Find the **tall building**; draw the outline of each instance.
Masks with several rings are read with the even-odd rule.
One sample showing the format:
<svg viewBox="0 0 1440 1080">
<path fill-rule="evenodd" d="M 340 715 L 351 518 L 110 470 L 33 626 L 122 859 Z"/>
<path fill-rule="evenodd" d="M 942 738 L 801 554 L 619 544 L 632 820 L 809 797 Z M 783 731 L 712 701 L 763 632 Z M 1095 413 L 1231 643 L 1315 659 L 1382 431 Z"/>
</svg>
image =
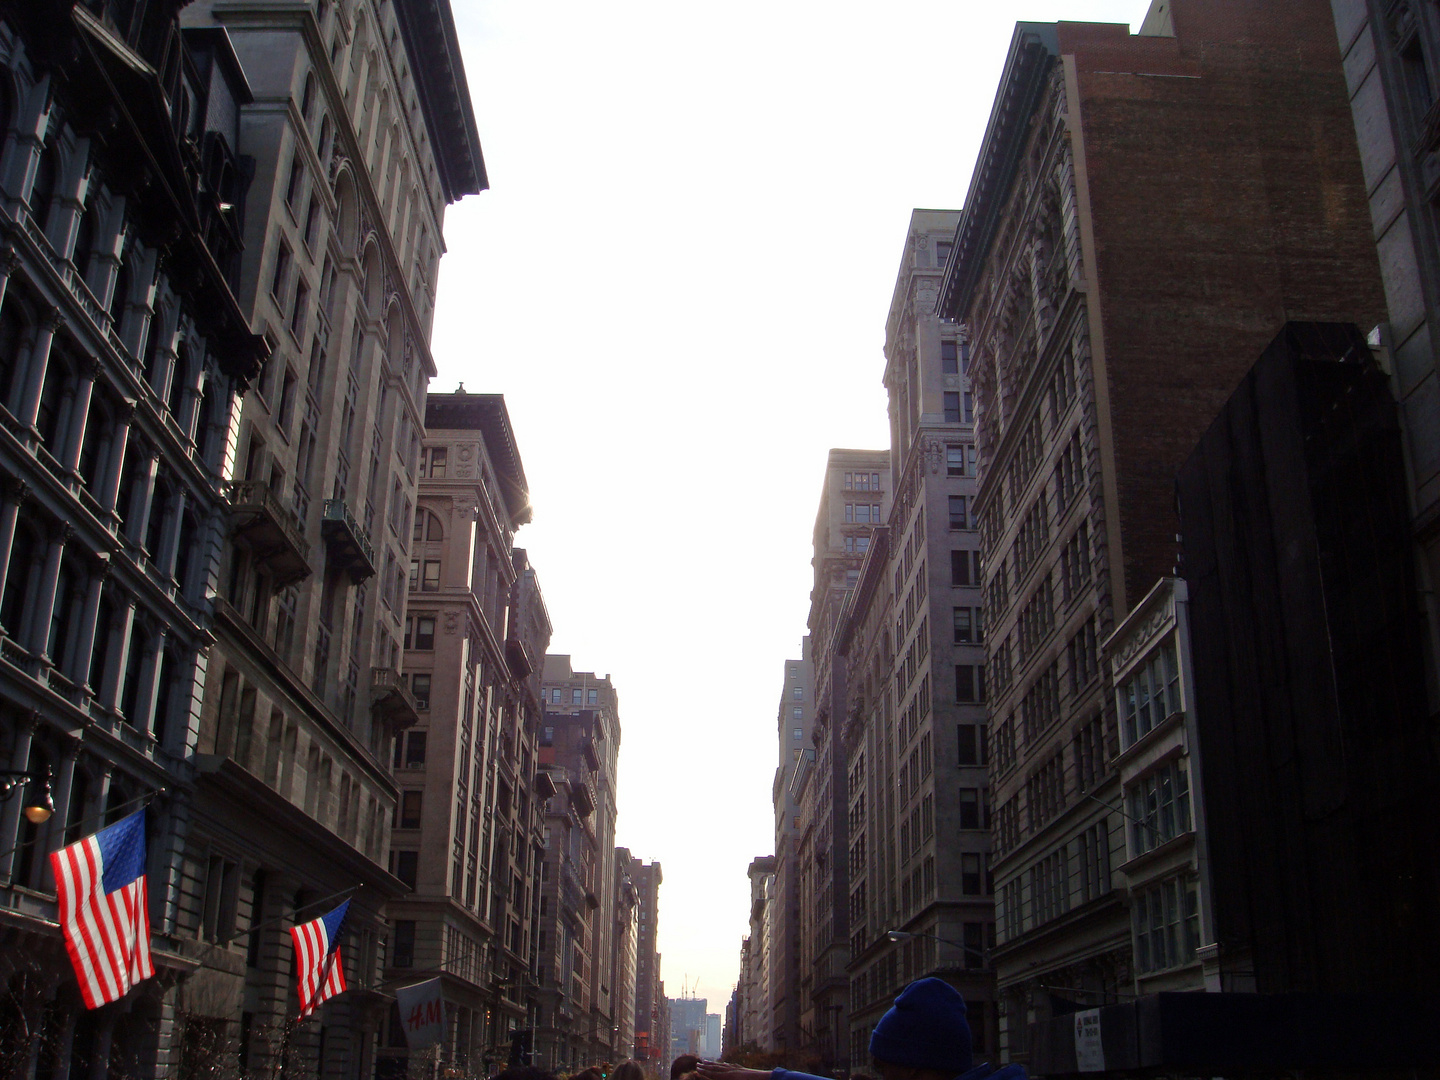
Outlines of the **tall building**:
<svg viewBox="0 0 1440 1080">
<path fill-rule="evenodd" d="M 671 1059 L 683 1054 L 702 1055 L 708 1029 L 706 1018 L 707 999 L 684 997 L 670 1000 L 671 1020 Z"/>
<path fill-rule="evenodd" d="M 238 296 L 251 331 L 270 344 L 270 357 L 244 398 L 232 439 L 236 462 L 204 689 L 188 873 L 218 889 L 217 910 L 238 912 L 238 929 L 260 924 L 247 948 L 243 937 L 202 959 L 237 1014 L 240 1061 L 256 1071 L 272 1068 L 283 1045 L 297 1067 L 346 1072 L 366 1070 L 384 1014 L 378 976 L 386 957 L 383 905 L 406 891 L 386 865 L 399 791 L 389 767 L 392 739 L 415 715 L 395 706 L 427 381 L 435 369 L 428 348 L 445 205 L 485 186 L 484 167 L 448 4 L 367 0 L 299 5 L 281 0 L 198 0 L 182 8 L 182 23 L 232 42 L 253 97 L 238 113 L 241 160 L 216 160 L 213 175 L 252 174 L 247 199 L 225 220 L 239 242 Z M 316 915 L 348 891 L 343 950 L 351 992 L 324 1006 L 319 1018 L 285 1035 L 295 993 L 287 923 Z M 170 477 L 155 478 L 164 499 L 181 499 Z M 106 0 L 107 11 L 140 10 Z"/>
<path fill-rule="evenodd" d="M 891 511 L 890 454 L 886 451 L 831 449 L 812 540 L 814 578 L 808 624 L 814 668 L 813 769 L 802 755 L 796 789 L 801 809 L 797 853 L 799 865 L 797 897 L 800 908 L 800 1014 L 798 1022 L 802 1047 L 820 1056 L 823 1068 L 840 1068 L 849 1051 L 847 1016 L 850 1007 L 848 906 L 848 808 L 846 758 L 842 738 L 849 711 L 845 660 L 837 660 L 836 640 L 842 628 L 846 600 L 857 581 L 873 528 L 887 519 Z"/>
<path fill-rule="evenodd" d="M 813 731 L 814 684 L 808 636 L 801 641 L 801 657 L 785 661 L 781 696 L 777 711 L 778 760 L 772 790 L 775 823 L 774 842 L 775 870 L 770 918 L 772 930 L 766 944 L 770 951 L 768 997 L 771 1014 L 763 1020 L 768 1027 L 767 1046 L 780 1052 L 799 1045 L 799 911 L 797 849 L 800 821 L 800 806 L 793 787 L 799 760 L 806 755 L 814 758 Z"/>
<path fill-rule="evenodd" d="M 0 902 L 6 910 L 7 949 L 0 961 L 0 1072 L 169 1075 L 184 1052 L 220 1063 L 242 1021 L 234 980 L 207 997 L 192 976 L 199 960 L 252 921 L 248 888 L 241 903 L 238 866 L 194 861 L 199 699 L 210 657 L 237 401 L 270 352 L 239 304 L 240 221 L 248 195 L 239 112 L 252 102 L 250 85 L 224 35 L 180 32 L 172 6 L 27 1 L 0 4 L 0 477 L 0 748 L 9 775 L 0 820 Z M 152 956 L 158 977 L 139 984 L 119 1007 L 84 1009 L 58 927 L 49 853 L 143 808 L 146 814 Z M 21 812 L 40 805 L 48 783 L 55 812 L 46 821 Z M 242 938 L 226 959 L 243 973 L 246 949 Z"/>
<path fill-rule="evenodd" d="M 965 995 L 977 1053 L 989 1053 L 995 1042 L 996 1012 L 989 951 L 993 938 L 986 738 L 984 621 L 981 605 L 979 543 L 974 512 L 976 459 L 967 345 L 961 329 L 935 315 L 937 295 L 959 212 L 917 209 L 912 215 L 886 328 L 885 377 L 891 426 L 890 485 L 895 497 L 886 527 L 877 531 L 835 647 L 846 658 L 849 708 L 844 730 L 849 806 L 849 895 L 852 1002 L 848 1034 L 851 1067 L 868 1064 L 868 1034 L 907 982 L 930 975 L 945 978 Z"/>
<path fill-rule="evenodd" d="M 1440 326 L 1440 212 L 1431 196 L 1435 156 L 1440 136 L 1431 119 L 1440 83 L 1440 19 L 1432 5 L 1371 0 L 1331 0 L 1340 47 L 1386 301 L 1383 343 L 1391 354 L 1392 390 L 1401 408 L 1414 534 L 1422 556 L 1418 585 L 1425 615 L 1426 653 L 1432 712 L 1440 708 L 1440 618 L 1435 583 L 1440 577 L 1440 351 L 1435 329 Z"/>
<path fill-rule="evenodd" d="M 645 1063 L 662 1060 L 668 1048 L 668 1038 L 662 1042 L 658 1037 L 659 1014 L 664 995 L 659 975 L 660 955 L 657 949 L 659 891 L 663 878 L 661 866 L 658 860 L 645 864 L 642 859 L 631 857 L 629 867 L 630 879 L 636 891 L 637 900 L 636 921 L 636 969 L 634 1002 L 635 1032 L 634 1058 Z"/>
<path fill-rule="evenodd" d="M 541 696 L 546 706 L 540 758 L 559 794 L 547 801 L 545 866 L 541 896 L 536 1031 L 536 1063 L 550 1067 L 579 1067 L 614 1058 L 618 1034 L 616 994 L 610 980 L 614 944 L 615 898 L 615 784 L 621 733 L 617 694 L 609 678 L 573 670 L 569 655 L 546 655 Z"/>
<path fill-rule="evenodd" d="M 628 848 L 615 848 L 614 867 L 615 891 L 609 983 L 614 999 L 614 1027 L 616 1032 L 611 1055 L 617 1060 L 634 1058 L 635 1053 L 637 1023 L 635 1014 L 640 896 L 630 874 L 632 858 Z"/>
<path fill-rule="evenodd" d="M 770 997 L 772 982 L 770 968 L 772 950 L 769 941 L 772 930 L 775 856 L 762 856 L 753 860 L 748 869 L 750 888 L 749 935 L 742 941 L 737 1020 L 744 1044 L 757 1050 L 768 1051 L 774 1049 L 770 1019 L 773 1009 Z"/>
<path fill-rule="evenodd" d="M 1093 1007 L 1136 992 L 1137 977 L 1202 963 L 1184 948 L 1142 971 L 1137 909 L 1114 872 L 1124 858 L 1121 804 L 1156 778 L 1153 770 L 1120 781 L 1120 758 L 1129 746 L 1119 721 L 1112 669 L 1100 667 L 1097 648 L 1177 562 L 1173 475 L 1227 396 L 1284 321 L 1297 315 L 1375 326 L 1383 314 L 1373 242 L 1328 6 L 1319 0 L 1234 5 L 1215 0 L 1158 0 L 1137 36 L 1121 25 L 1018 24 L 942 285 L 939 312 L 963 325 L 970 348 L 980 476 L 976 505 L 985 577 L 997 932 L 1002 1054 L 1025 1061 L 1029 1024 L 1050 1017 L 1059 999 Z"/>
<path fill-rule="evenodd" d="M 396 737 L 391 764 L 400 792 L 389 857 L 390 870 L 412 891 L 387 906 L 393 942 L 387 965 L 390 986 L 439 974 L 448 1013 L 454 1017 L 441 1050 L 442 1061 L 460 1068 L 507 1056 L 515 1030 L 529 1028 L 527 993 L 531 962 L 532 917 L 543 837 L 543 806 L 550 780 L 538 777 L 540 706 L 539 658 L 544 656 L 552 630 L 532 567 L 513 545 L 515 530 L 531 519 L 528 486 L 503 396 L 460 392 L 428 396 L 404 633 L 404 673 L 377 707 L 412 710 L 420 721 Z M 407 1065 L 402 1031 L 388 1038 L 383 1073 L 403 1076 Z"/>
</svg>

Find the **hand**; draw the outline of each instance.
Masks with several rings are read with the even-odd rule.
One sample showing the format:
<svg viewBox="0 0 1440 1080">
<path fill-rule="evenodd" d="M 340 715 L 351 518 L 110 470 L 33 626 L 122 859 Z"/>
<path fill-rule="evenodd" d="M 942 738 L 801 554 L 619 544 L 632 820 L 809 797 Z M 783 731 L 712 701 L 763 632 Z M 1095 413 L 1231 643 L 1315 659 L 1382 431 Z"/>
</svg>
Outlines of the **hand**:
<svg viewBox="0 0 1440 1080">
<path fill-rule="evenodd" d="M 696 1072 L 705 1080 L 769 1080 L 770 1071 L 750 1069 L 724 1062 L 701 1061 L 697 1066 Z"/>
</svg>

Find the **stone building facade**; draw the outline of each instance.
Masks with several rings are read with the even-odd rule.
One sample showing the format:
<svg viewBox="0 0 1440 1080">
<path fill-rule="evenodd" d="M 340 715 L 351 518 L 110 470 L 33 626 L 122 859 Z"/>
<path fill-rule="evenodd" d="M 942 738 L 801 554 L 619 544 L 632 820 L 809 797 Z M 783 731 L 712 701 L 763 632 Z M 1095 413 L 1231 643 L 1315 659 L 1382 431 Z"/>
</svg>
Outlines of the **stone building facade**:
<svg viewBox="0 0 1440 1080">
<path fill-rule="evenodd" d="M 813 766 L 795 787 L 800 805 L 798 899 L 800 910 L 800 1046 L 818 1055 L 824 1068 L 838 1067 L 848 1054 L 849 977 L 848 878 L 848 811 L 846 758 L 842 735 L 848 712 L 846 663 L 837 650 L 847 599 L 858 580 L 873 528 L 889 518 L 893 501 L 889 452 L 832 448 L 829 454 L 813 538 L 814 583 L 807 623 L 814 665 Z M 807 765 L 803 755 L 797 766 Z"/>
<path fill-rule="evenodd" d="M 216 598 L 215 638 L 205 677 L 199 745 L 200 763 L 188 873 L 222 882 L 221 907 L 265 924 L 245 951 L 242 940 L 206 959 L 241 999 L 240 1053 L 249 1069 L 273 1068 L 277 1030 L 294 1014 L 288 922 L 317 914 L 337 894 L 352 894 L 345 930 L 348 992 L 281 1041 L 299 1065 L 346 1071 L 367 1066 L 386 1011 L 380 979 L 387 960 L 383 906 L 406 891 L 386 865 L 399 792 L 390 768 L 392 738 L 415 717 L 397 693 L 427 381 L 435 370 L 428 346 L 445 205 L 485 187 L 484 169 L 448 4 L 323 0 L 313 3 L 198 0 L 181 10 L 183 25 L 228 37 L 249 80 L 253 101 L 239 110 L 240 149 L 254 173 L 244 211 L 234 222 L 242 241 L 237 292 L 251 329 L 270 344 L 270 358 L 246 395 L 235 431 L 230 518 Z"/>
<path fill-rule="evenodd" d="M 1375 325 L 1383 312 L 1364 188 L 1350 131 L 1348 103 L 1324 3 L 1227 5 L 1214 0 L 1171 0 L 1156 4 L 1138 36 L 1124 25 L 1018 24 L 942 287 L 939 313 L 964 325 L 970 345 L 980 477 L 976 504 L 985 577 L 997 922 L 1002 1054 L 1025 1061 L 1029 1023 L 1049 1017 L 1054 986 L 1082 1005 L 1101 1005 L 1136 991 L 1135 923 L 1116 873 L 1124 855 L 1119 737 L 1113 672 L 1099 664 L 1098 647 L 1176 563 L 1174 477 L 1182 459 L 1279 326 L 1302 310 L 1310 318 Z M 1297 130 L 1326 133 L 1296 140 Z"/>
<path fill-rule="evenodd" d="M 240 1021 L 238 1001 L 210 995 L 193 972 L 236 928 L 221 882 L 197 872 L 192 860 L 201 692 L 209 663 L 237 402 L 269 353 L 238 303 L 240 238 L 233 209 L 246 201 L 238 112 L 252 100 L 245 76 L 224 38 L 182 32 L 170 8 L 31 2 L 0 4 L 0 512 L 0 749 L 7 768 L 28 776 L 0 811 L 0 934 L 0 1071 L 127 1076 L 172 1076 L 182 1054 L 222 1056 Z M 147 806 L 147 879 L 156 973 L 114 1006 L 85 1010 L 58 929 L 49 853 Z M 55 814 L 37 825 L 21 814 L 50 784 Z"/>
<path fill-rule="evenodd" d="M 799 1001 L 796 991 L 799 975 L 797 844 L 801 810 L 792 784 L 800 757 L 813 751 L 814 682 L 808 636 L 802 640 L 799 657 L 785 661 L 781 696 L 777 711 L 777 766 L 772 786 L 772 800 L 774 811 L 774 900 L 772 904 L 768 1001 L 766 1048 L 779 1051 L 799 1046 Z"/>
<path fill-rule="evenodd" d="M 545 852 L 540 903 L 537 970 L 536 1064 L 554 1068 L 579 1067 L 614 1059 L 619 1034 L 616 995 L 611 982 L 615 913 L 615 788 L 620 736 L 618 696 L 608 676 L 573 670 L 569 656 L 550 654 L 544 660 L 542 695 L 545 711 L 539 757 L 558 793 L 546 803 Z"/>
<path fill-rule="evenodd" d="M 668 1039 L 662 1044 L 658 1039 L 661 1005 L 664 995 L 660 977 L 660 954 L 657 949 L 659 890 L 664 877 L 659 860 L 648 863 L 632 856 L 629 863 L 629 876 L 637 897 L 636 922 L 636 968 L 634 1001 L 635 1033 L 634 1057 L 643 1063 L 662 1060 Z"/>
<path fill-rule="evenodd" d="M 539 777 L 540 668 L 552 631 L 533 569 L 513 543 L 515 530 L 531 518 L 528 486 L 503 397 L 461 392 L 428 396 L 403 637 L 404 671 L 384 707 L 414 709 L 419 721 L 395 739 L 391 765 L 400 792 L 388 866 L 410 892 L 387 905 L 393 945 L 387 960 L 388 987 L 440 975 L 450 1020 L 441 1060 L 460 1069 L 507 1057 L 515 1032 L 531 1026 L 527 1003 L 547 779 Z M 406 1056 L 398 1015 L 392 1012 L 385 1061 L 386 1074 L 404 1075 Z"/>
<path fill-rule="evenodd" d="M 836 648 L 846 656 L 849 709 L 843 730 L 849 786 L 851 983 L 850 1066 L 867 1065 L 868 1033 L 904 985 L 927 974 L 946 978 L 966 996 L 977 1052 L 993 1048 L 996 1009 L 988 954 L 993 937 L 990 854 L 984 634 L 975 515 L 975 432 L 966 340 L 960 328 L 935 315 L 936 298 L 959 213 L 917 209 L 912 215 L 887 323 L 885 383 L 889 400 L 893 503 L 886 528 L 877 531 Z M 909 935 L 897 943 L 888 938 L 890 930 Z"/>
<path fill-rule="evenodd" d="M 637 1020 L 635 1011 L 638 962 L 640 897 L 635 883 L 631 877 L 632 856 L 627 848 L 615 848 L 614 865 L 614 913 L 609 983 L 615 1002 L 614 1024 L 615 1036 L 612 1053 L 616 1061 L 635 1057 Z"/>
</svg>

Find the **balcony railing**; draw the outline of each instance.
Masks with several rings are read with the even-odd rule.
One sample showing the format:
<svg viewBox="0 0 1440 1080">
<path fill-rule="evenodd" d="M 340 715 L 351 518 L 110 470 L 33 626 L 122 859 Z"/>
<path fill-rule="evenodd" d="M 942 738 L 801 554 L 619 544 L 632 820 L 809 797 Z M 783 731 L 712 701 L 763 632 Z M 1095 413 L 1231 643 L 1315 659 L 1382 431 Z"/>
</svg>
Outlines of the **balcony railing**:
<svg viewBox="0 0 1440 1080">
<path fill-rule="evenodd" d="M 372 714 L 399 729 L 410 726 L 419 721 L 419 710 L 417 702 L 401 675 L 393 669 L 386 667 L 372 667 L 371 689 Z"/>
<path fill-rule="evenodd" d="M 231 486 L 230 511 L 233 533 L 247 542 L 257 560 L 268 567 L 277 586 L 284 586 L 307 577 L 312 572 L 306 557 L 306 546 L 303 529 L 299 520 L 266 480 L 235 481 Z"/>
<path fill-rule="evenodd" d="M 348 569 L 354 581 L 358 582 L 376 574 L 374 547 L 343 499 L 326 499 L 322 519 L 322 535 L 328 547 L 331 564 L 339 569 Z"/>
</svg>

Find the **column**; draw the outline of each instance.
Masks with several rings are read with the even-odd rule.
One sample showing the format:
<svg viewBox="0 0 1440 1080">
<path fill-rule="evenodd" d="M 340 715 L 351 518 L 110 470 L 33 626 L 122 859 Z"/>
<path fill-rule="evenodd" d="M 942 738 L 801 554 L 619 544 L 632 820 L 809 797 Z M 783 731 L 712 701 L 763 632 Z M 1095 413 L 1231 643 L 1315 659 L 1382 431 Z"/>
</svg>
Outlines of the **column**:
<svg viewBox="0 0 1440 1080">
<path fill-rule="evenodd" d="M 22 428 L 33 429 L 36 423 L 39 405 L 45 383 L 49 357 L 55 333 L 65 322 L 59 309 L 52 308 L 42 316 L 35 341 L 31 348 L 25 382 L 17 419 Z"/>
<path fill-rule="evenodd" d="M 93 694 L 93 688 L 88 685 L 91 664 L 104 585 L 111 568 L 108 554 L 102 553 L 97 556 L 97 563 L 89 578 L 82 616 L 78 629 L 67 675 L 86 694 Z"/>
<path fill-rule="evenodd" d="M 97 500 L 102 509 L 110 515 L 112 522 L 119 521 L 116 512 L 119 491 L 128 444 L 128 434 L 135 407 L 133 402 L 125 402 L 122 407 L 116 410 L 116 417 L 113 423 L 109 447 L 104 470 L 98 485 Z"/>
<path fill-rule="evenodd" d="M 0 251 L 0 305 L 2 305 L 8 284 L 8 279 L 19 266 L 21 261 L 19 256 L 12 247 L 7 247 Z"/>
<path fill-rule="evenodd" d="M 26 648 L 34 655 L 43 656 L 46 652 L 58 581 L 66 544 L 74 535 L 74 527 L 66 523 L 59 526 L 52 536 L 35 601 L 27 611 L 21 636 Z"/>
<path fill-rule="evenodd" d="M 58 448 L 58 458 L 65 474 L 76 475 L 85 437 L 94 384 L 100 369 L 100 361 L 94 360 L 82 366 L 70 411 L 69 421 L 66 427 L 64 445 Z"/>
<path fill-rule="evenodd" d="M 19 827 L 23 798 L 18 793 L 3 802 L 3 808 L 0 812 L 0 851 L 5 852 L 0 857 L 0 879 L 10 884 L 15 857 L 19 853 L 14 850 L 19 838 Z M 25 771 L 28 767 L 33 735 L 38 719 L 38 712 L 31 710 L 26 712 L 16 726 L 14 746 L 9 768 L 15 771 Z"/>
<path fill-rule="evenodd" d="M 20 508 L 29 496 L 30 490 L 24 482 L 12 479 L 5 483 L 5 493 L 7 497 L 0 509 L 0 601 L 3 598 L 11 568 L 10 564 L 16 527 Z M 1 626 L 0 631 L 8 632 Z"/>
<path fill-rule="evenodd" d="M 168 630 L 162 626 L 155 629 L 143 646 L 144 650 L 139 676 L 139 691 L 136 698 L 135 715 L 130 718 L 132 725 L 145 735 L 153 737 L 154 723 L 154 711 L 158 695 L 161 670 L 161 659 Z"/>
<path fill-rule="evenodd" d="M 76 763 L 81 749 L 81 741 L 79 737 L 67 735 L 63 737 L 59 767 L 53 779 L 52 797 L 55 805 L 55 813 L 46 824 L 43 842 L 45 856 L 42 874 L 42 889 L 50 892 L 54 887 L 53 873 L 47 856 L 57 850 L 65 844 L 65 833 L 70 823 L 68 818 Z"/>
<path fill-rule="evenodd" d="M 159 454 L 151 454 L 137 470 L 138 482 L 132 495 L 126 517 L 125 536 L 131 547 L 142 547 L 145 538 L 158 469 Z"/>
<path fill-rule="evenodd" d="M 178 554 L 178 540 L 186 502 L 185 491 L 181 489 L 173 494 L 165 508 L 166 519 L 163 524 L 159 553 L 155 565 L 163 578 L 168 580 L 173 578 Z"/>
<path fill-rule="evenodd" d="M 106 651 L 106 659 L 100 693 L 100 705 L 112 714 L 118 710 L 128 661 L 129 651 L 133 646 L 132 642 L 136 603 L 130 598 L 121 611 L 109 633 Z"/>
</svg>

